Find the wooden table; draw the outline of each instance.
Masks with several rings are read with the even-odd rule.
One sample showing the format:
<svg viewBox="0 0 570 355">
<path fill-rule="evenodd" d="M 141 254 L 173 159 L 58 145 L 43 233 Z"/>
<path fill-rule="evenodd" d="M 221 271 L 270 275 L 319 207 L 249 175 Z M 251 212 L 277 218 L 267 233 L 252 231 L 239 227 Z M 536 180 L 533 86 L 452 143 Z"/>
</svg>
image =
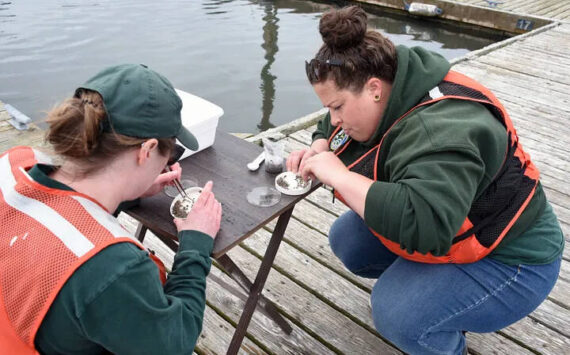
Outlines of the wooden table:
<svg viewBox="0 0 570 355">
<path fill-rule="evenodd" d="M 254 311 L 258 303 L 264 313 L 273 319 L 288 335 L 293 329 L 279 313 L 275 305 L 263 297 L 261 293 L 277 252 L 295 204 L 316 189 L 320 185 L 314 182 L 310 191 L 303 195 L 297 196 L 281 195 L 281 201 L 270 207 L 259 207 L 248 203 L 246 196 L 253 188 L 261 186 L 274 187 L 274 180 L 276 175 L 265 172 L 263 164 L 257 172 L 250 172 L 246 167 L 247 162 L 251 161 L 262 151 L 261 147 L 225 133 L 217 132 L 214 145 L 181 161 L 182 171 L 182 179 L 189 179 L 202 186 L 209 180 L 213 181 L 213 192 L 222 205 L 223 210 L 220 230 L 215 240 L 212 255 L 226 271 L 248 294 L 244 308 L 228 350 L 228 354 L 237 354 Z M 139 205 L 124 212 L 141 222 L 135 235 L 142 241 L 148 228 L 154 233 L 175 252 L 178 248 L 176 240 L 177 231 L 168 210 L 173 199 L 161 193 L 150 198 L 143 199 Z M 251 235 L 276 217 L 279 217 L 256 277 L 253 284 L 226 253 L 232 248 Z M 213 279 L 231 292 L 240 297 L 239 290 L 210 275 Z"/>
</svg>

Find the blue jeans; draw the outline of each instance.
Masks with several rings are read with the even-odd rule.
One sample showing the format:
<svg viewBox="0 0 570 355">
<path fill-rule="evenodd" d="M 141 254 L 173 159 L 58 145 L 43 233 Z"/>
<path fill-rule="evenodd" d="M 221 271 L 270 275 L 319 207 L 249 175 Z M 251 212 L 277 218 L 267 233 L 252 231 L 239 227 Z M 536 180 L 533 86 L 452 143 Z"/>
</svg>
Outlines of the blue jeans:
<svg viewBox="0 0 570 355">
<path fill-rule="evenodd" d="M 389 251 L 370 231 L 356 213 L 349 211 L 338 218 L 332 226 L 329 235 L 329 241 L 333 251 L 350 271 L 359 276 L 378 279 L 371 293 L 372 315 L 375 327 L 380 334 L 408 354 L 461 354 L 466 346 L 464 331 L 483 333 L 496 331 L 518 321 L 536 309 L 547 296 L 555 284 L 560 269 L 561 259 L 546 265 L 522 265 L 512 266 L 487 258 L 471 264 L 427 264 L 409 261 Z"/>
</svg>

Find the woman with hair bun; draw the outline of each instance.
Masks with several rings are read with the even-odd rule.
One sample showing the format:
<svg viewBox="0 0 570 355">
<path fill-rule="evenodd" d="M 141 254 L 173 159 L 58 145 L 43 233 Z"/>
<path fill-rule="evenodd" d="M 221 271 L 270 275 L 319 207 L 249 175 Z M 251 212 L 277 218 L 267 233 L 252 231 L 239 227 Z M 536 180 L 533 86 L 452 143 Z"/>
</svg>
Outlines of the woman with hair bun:
<svg viewBox="0 0 570 355">
<path fill-rule="evenodd" d="M 323 14 L 319 29 L 324 43 L 313 59 L 306 63 L 307 76 L 316 94 L 329 112 L 317 126 L 310 149 L 291 152 L 287 162 L 288 170 L 299 173 L 305 178 L 312 176 L 334 189 L 334 194 L 352 209 L 336 219 L 329 232 L 330 247 L 349 270 L 359 276 L 377 279 L 371 295 L 372 317 L 379 333 L 408 354 L 461 354 L 467 351 L 465 332 L 493 332 L 514 323 L 537 308 L 554 286 L 559 272 L 564 239 L 558 222 L 540 184 L 539 172 L 523 149 L 507 112 L 491 92 L 476 81 L 451 70 L 449 62 L 439 55 L 418 47 L 395 46 L 378 32 L 367 31 L 367 16 L 361 8 L 352 6 Z"/>
<path fill-rule="evenodd" d="M 185 354 L 192 353 L 201 330 L 205 303 L 206 277 L 210 270 L 213 241 L 220 227 L 221 206 L 212 192 L 212 182 L 207 183 L 186 219 L 174 219 L 178 231 L 179 245 L 172 270 L 167 277 L 162 263 L 124 229 L 111 214 L 123 202 L 155 194 L 181 174 L 176 154 L 175 139 L 191 150 L 198 150 L 197 139 L 181 125 L 182 102 L 167 79 L 143 65 L 126 64 L 107 68 L 90 79 L 75 91 L 75 95 L 49 113 L 47 139 L 62 163 L 57 165 L 42 153 L 29 147 L 15 147 L 0 156 L 0 218 L 3 228 L 0 246 L 0 354 Z M 163 172 L 167 165 L 172 167 L 173 172 Z"/>
</svg>

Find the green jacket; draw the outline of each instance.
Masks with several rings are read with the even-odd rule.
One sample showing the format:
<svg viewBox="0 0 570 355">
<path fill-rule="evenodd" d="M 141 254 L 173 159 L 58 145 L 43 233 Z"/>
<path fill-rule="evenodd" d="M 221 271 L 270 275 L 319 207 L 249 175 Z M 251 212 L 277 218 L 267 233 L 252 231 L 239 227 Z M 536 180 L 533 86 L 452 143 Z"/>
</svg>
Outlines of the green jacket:
<svg viewBox="0 0 570 355">
<path fill-rule="evenodd" d="M 191 354 L 201 330 L 205 306 L 206 277 L 211 267 L 210 254 L 213 248 L 213 238 L 197 231 L 183 231 L 178 235 L 180 243 L 171 272 L 164 287 L 160 282 L 156 265 L 143 250 L 131 243 L 113 244 L 92 257 L 74 272 L 62 288 L 42 322 L 35 338 L 35 347 L 43 354 L 99 354 L 109 352 L 119 354 Z M 39 183 L 52 188 L 72 190 L 68 187 L 46 176 L 53 167 L 37 164 L 29 172 L 30 176 Z"/>
<path fill-rule="evenodd" d="M 448 99 L 419 108 L 393 127 L 383 140 L 378 162 L 378 181 L 374 182 L 366 196 L 364 217 L 367 225 L 383 236 L 399 244 L 409 252 L 431 253 L 436 256 L 445 255 L 450 249 L 453 237 L 460 228 L 468 213 L 472 203 L 486 188 L 502 163 L 507 143 L 506 130 L 487 108 L 479 103 Z M 397 46 L 398 66 L 387 107 L 375 133 L 368 142 L 352 142 L 339 157 L 347 165 L 378 144 L 391 125 L 401 116 L 417 104 L 424 95 L 441 81 L 450 69 L 449 62 L 439 55 L 419 47 L 410 48 Z M 508 264 L 540 264 L 552 262 L 562 253 L 564 239 L 556 218 L 547 202 L 540 183 L 534 197 L 508 234 L 490 256 Z M 312 139 L 329 138 L 334 129 L 328 114 L 318 125 Z"/>
</svg>

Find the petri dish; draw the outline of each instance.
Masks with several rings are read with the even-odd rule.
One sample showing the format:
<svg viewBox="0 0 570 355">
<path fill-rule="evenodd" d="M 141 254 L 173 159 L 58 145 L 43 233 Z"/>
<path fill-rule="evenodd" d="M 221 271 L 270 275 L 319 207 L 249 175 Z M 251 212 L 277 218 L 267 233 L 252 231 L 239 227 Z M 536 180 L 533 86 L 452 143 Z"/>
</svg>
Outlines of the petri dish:
<svg viewBox="0 0 570 355">
<path fill-rule="evenodd" d="M 179 193 L 177 189 L 174 185 L 167 185 L 163 188 L 163 192 L 168 196 L 173 198 L 179 195 Z M 195 181 L 188 179 L 182 179 L 180 181 L 182 185 L 185 190 L 190 188 L 197 187 L 198 187 L 198 185 Z"/>
<path fill-rule="evenodd" d="M 281 193 L 275 189 L 271 187 L 264 186 L 260 186 L 253 189 L 247 193 L 247 200 L 250 204 L 261 207 L 269 207 L 274 205 L 278 203 L 281 199 Z"/>
<path fill-rule="evenodd" d="M 312 185 L 311 178 L 306 181 L 302 180 L 301 176 L 298 175 L 289 171 L 287 171 L 278 175 L 275 180 L 275 188 L 282 193 L 288 195 L 301 195 L 309 191 Z"/>
<path fill-rule="evenodd" d="M 202 187 L 193 187 L 185 189 L 185 193 L 189 196 L 186 198 L 179 194 L 175 197 L 171 204 L 170 208 L 170 212 L 173 217 L 178 218 L 186 218 L 186 217 L 192 208 L 194 204 L 200 195 L 202 191 Z"/>
</svg>

